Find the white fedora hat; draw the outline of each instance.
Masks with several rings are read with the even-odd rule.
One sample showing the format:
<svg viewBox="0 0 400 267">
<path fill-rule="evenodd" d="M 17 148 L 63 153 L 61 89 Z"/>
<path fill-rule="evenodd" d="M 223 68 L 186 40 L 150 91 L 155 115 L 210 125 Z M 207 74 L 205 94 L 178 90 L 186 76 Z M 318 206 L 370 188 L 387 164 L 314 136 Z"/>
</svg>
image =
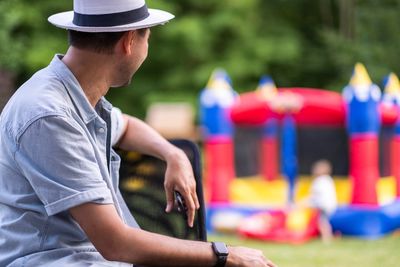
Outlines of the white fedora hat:
<svg viewBox="0 0 400 267">
<path fill-rule="evenodd" d="M 86 32 L 119 32 L 151 27 L 165 23 L 174 18 L 172 14 L 161 10 L 153 9 L 148 9 L 144 0 L 74 0 L 74 10 L 53 15 L 48 18 L 48 21 L 55 26 L 65 29 Z"/>
</svg>

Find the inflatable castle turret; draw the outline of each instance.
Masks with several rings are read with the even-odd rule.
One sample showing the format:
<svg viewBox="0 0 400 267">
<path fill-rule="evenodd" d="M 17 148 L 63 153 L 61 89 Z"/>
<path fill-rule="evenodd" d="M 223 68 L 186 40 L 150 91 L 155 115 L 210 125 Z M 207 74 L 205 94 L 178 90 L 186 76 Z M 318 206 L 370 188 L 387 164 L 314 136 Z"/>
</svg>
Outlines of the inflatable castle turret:
<svg viewBox="0 0 400 267">
<path fill-rule="evenodd" d="M 363 65 L 357 64 L 355 68 L 349 85 L 344 88 L 343 95 L 344 99 L 347 104 L 347 128 L 349 133 L 350 143 L 350 175 L 352 183 L 352 194 L 351 203 L 347 206 L 340 207 L 331 219 L 333 229 L 340 232 L 345 235 L 359 236 L 365 238 L 377 238 L 394 230 L 400 226 L 400 207 L 399 202 L 395 201 L 388 204 L 379 203 L 377 196 L 377 187 L 379 178 L 378 157 L 379 143 L 378 136 L 382 118 L 380 101 L 381 95 L 380 89 L 376 85 L 372 83 Z"/>
<path fill-rule="evenodd" d="M 398 117 L 393 128 L 393 135 L 391 139 L 390 150 L 390 173 L 395 177 L 396 183 L 396 195 L 399 199 L 400 195 L 400 117 Z M 384 91 L 383 102 L 385 105 L 394 106 L 400 111 L 400 83 L 398 78 L 393 72 L 385 79 L 384 86 Z"/>
<path fill-rule="evenodd" d="M 380 123 L 379 103 L 381 95 L 379 87 L 371 82 L 371 80 L 365 68 L 362 64 L 358 63 L 355 67 L 349 85 L 344 88 L 343 95 L 348 107 L 347 114 L 347 126 L 350 142 L 350 176 L 352 180 L 353 190 L 351 203 L 354 205 L 365 204 L 378 205 L 376 187 L 379 176 L 379 135 Z"/>
<path fill-rule="evenodd" d="M 206 177 L 207 181 L 207 186 L 210 190 L 208 199 L 212 202 L 229 202 L 229 183 L 235 177 L 234 162 L 233 128 L 230 116 L 230 109 L 234 102 L 237 95 L 231 86 L 231 82 L 229 76 L 225 71 L 219 69 L 213 72 L 205 89 L 201 92 L 200 99 L 200 108 L 201 124 L 203 127 L 203 131 L 205 150 Z"/>
</svg>

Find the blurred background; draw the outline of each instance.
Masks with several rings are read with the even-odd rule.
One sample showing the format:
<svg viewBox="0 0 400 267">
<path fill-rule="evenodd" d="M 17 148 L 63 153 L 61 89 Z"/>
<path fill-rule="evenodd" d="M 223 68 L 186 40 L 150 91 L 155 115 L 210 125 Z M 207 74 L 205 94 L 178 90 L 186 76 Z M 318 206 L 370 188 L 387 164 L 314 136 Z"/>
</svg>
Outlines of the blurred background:
<svg viewBox="0 0 400 267">
<path fill-rule="evenodd" d="M 146 0 L 148 6 L 165 10 L 175 14 L 176 18 L 166 25 L 152 29 L 148 58 L 135 76 L 129 88 L 112 89 L 106 97 L 125 112 L 143 119 L 159 129 L 170 126 L 171 122 L 180 123 L 175 129 L 188 130 L 183 135 L 190 136 L 194 129 L 186 128 L 198 124 L 199 94 L 206 85 L 213 70 L 218 67 L 224 68 L 230 75 L 234 90 L 239 93 L 255 90 L 262 74 L 270 75 L 278 87 L 303 87 L 320 88 L 340 92 L 348 84 L 355 62 L 361 62 L 365 64 L 374 83 L 381 86 L 382 80 L 390 71 L 400 75 L 398 48 L 400 41 L 400 0 L 271 0 Z M 37 0 L 0 0 L 0 112 L 14 91 L 34 73 L 48 64 L 56 53 L 65 53 L 67 46 L 67 32 L 52 26 L 46 20 L 51 14 L 72 9 L 72 0 L 65 1 Z M 400 260 L 397 250 L 400 240 L 398 231 L 380 240 L 370 241 L 339 237 L 329 246 L 324 246 L 319 239 L 301 246 L 293 246 L 289 244 L 275 244 L 241 239 L 231 236 L 209 236 L 210 240 L 221 240 L 233 244 L 243 244 L 261 249 L 280 266 L 387 266 L 398 266 Z M 163 135 L 169 137 L 167 128 Z"/>
<path fill-rule="evenodd" d="M 296 0 L 276 0 L 272 1 L 254 0 L 167 0 L 147 0 L 148 6 L 172 12 L 177 17 L 165 26 L 153 28 L 148 59 L 136 75 L 129 89 L 111 90 L 108 98 L 113 104 L 120 107 L 124 112 L 144 118 L 147 106 L 155 101 L 185 101 L 197 105 L 198 94 L 205 85 L 213 69 L 217 67 L 225 68 L 232 78 L 234 89 L 239 92 L 253 90 L 257 85 L 259 77 L 263 74 L 271 75 L 278 87 L 312 87 L 340 91 L 348 82 L 354 63 L 360 61 L 366 65 L 374 82 L 380 84 L 383 77 L 391 71 L 400 73 L 400 63 L 397 57 L 400 40 L 399 17 L 400 0 Z M 15 89 L 39 69 L 45 67 L 56 53 L 64 53 L 67 48 L 66 32 L 50 25 L 46 18 L 53 13 L 72 9 L 72 1 L 26 0 L 0 0 L 0 90 L 0 109 Z"/>
</svg>

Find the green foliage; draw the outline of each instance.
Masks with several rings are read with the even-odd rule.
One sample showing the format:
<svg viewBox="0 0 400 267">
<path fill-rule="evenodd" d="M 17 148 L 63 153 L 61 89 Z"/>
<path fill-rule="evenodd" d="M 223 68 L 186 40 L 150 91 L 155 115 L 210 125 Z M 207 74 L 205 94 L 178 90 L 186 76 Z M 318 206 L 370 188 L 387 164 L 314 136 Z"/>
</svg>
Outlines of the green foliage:
<svg viewBox="0 0 400 267">
<path fill-rule="evenodd" d="M 0 28 L 0 67 L 12 71 L 18 71 L 21 65 L 22 59 L 19 57 L 23 50 L 24 44 L 26 42 L 26 38 L 24 38 L 24 35 L 19 32 L 19 28 L 24 24 L 25 20 L 23 10 L 20 1 L 14 1 L 6 0 L 1 2 L 0 3 L 0 11 L 3 14 L 0 18 L 0 25 L 2 25 Z"/>
<path fill-rule="evenodd" d="M 57 30 L 47 23 L 47 17 L 51 14 L 62 10 L 71 9 L 72 3 L 69 1 L 56 1 L 38 0 L 33 2 L 26 0 L 2 0 L 0 3 L 0 11 L 2 15 L 0 18 L 0 44 L 0 67 L 9 70 L 14 71 L 19 75 L 23 75 L 22 79 L 26 79 L 40 68 L 45 67 L 56 51 L 67 47 L 65 39 L 66 35 L 65 31 Z"/>
<path fill-rule="evenodd" d="M 400 0 L 366 0 L 362 1 L 344 0 L 277 0 L 273 1 L 253 0 L 201 0 L 147 0 L 148 6 L 169 11 L 177 16 L 168 25 L 152 28 L 152 33 L 148 58 L 134 78 L 132 85 L 127 88 L 111 90 L 109 98 L 113 103 L 129 113 L 143 116 L 149 101 L 181 100 L 188 99 L 195 104 L 200 91 L 205 85 L 213 69 L 220 67 L 225 68 L 232 77 L 234 88 L 240 92 L 252 90 L 257 86 L 259 77 L 263 74 L 271 75 L 279 87 L 314 87 L 340 91 L 348 82 L 354 65 L 357 61 L 364 62 L 374 81 L 379 84 L 384 76 L 391 71 L 400 74 L 400 64 L 397 58 L 397 46 L 400 42 L 399 30 L 400 18 L 398 14 Z M 29 0 L 1 0 L 0 5 L 0 24 L 0 68 L 14 71 L 19 77 L 20 84 L 38 69 L 47 65 L 55 53 L 64 53 L 67 47 L 66 32 L 50 25 L 46 20 L 50 14 L 72 9 L 72 1 Z"/>
<path fill-rule="evenodd" d="M 332 30 L 321 32 L 319 34 L 326 52 L 326 56 L 329 60 L 333 71 L 335 72 L 334 78 L 325 83 L 326 88 L 331 88 L 337 90 L 341 90 L 344 84 L 348 81 L 351 70 L 355 62 L 361 62 L 365 64 L 373 81 L 381 86 L 382 78 L 391 72 L 400 73 L 400 65 L 397 56 L 398 52 L 397 45 L 400 41 L 398 26 L 400 22 L 400 18 L 398 14 L 398 10 L 400 6 L 400 1 L 390 0 L 377 2 L 372 0 L 358 2 L 357 11 L 354 20 L 356 30 L 354 39 L 350 40 L 345 38 Z"/>
</svg>

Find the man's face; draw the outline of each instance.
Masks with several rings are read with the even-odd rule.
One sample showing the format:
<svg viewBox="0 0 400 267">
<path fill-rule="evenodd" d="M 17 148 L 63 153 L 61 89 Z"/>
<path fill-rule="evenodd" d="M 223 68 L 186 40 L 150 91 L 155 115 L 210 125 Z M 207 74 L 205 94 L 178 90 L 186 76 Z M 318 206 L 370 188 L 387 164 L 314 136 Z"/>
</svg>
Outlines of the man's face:
<svg viewBox="0 0 400 267">
<path fill-rule="evenodd" d="M 150 29 L 146 29 L 142 30 L 139 30 L 135 31 L 134 36 L 135 39 L 133 43 L 133 59 L 136 66 L 135 65 L 134 71 L 132 75 L 136 72 L 147 57 L 148 53 L 148 43 L 150 35 L 151 34 Z"/>
<path fill-rule="evenodd" d="M 148 42 L 150 35 L 150 29 L 146 29 L 139 31 L 137 30 L 132 32 L 133 35 L 131 44 L 131 49 L 132 53 L 126 56 L 124 60 L 122 60 L 118 68 L 118 77 L 119 75 L 118 84 L 120 85 L 116 85 L 116 87 L 129 85 L 131 82 L 133 76 L 139 68 L 146 58 L 148 54 Z"/>
</svg>

